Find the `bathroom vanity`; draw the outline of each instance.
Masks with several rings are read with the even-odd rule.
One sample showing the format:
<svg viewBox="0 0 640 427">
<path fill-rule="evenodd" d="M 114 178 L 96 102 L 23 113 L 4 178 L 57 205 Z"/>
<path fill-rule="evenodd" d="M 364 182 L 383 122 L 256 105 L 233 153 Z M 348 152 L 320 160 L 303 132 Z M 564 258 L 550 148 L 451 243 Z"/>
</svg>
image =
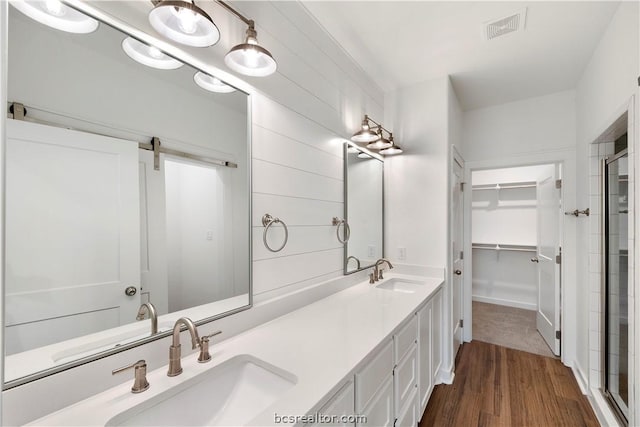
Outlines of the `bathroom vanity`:
<svg viewBox="0 0 640 427">
<path fill-rule="evenodd" d="M 415 426 L 438 379 L 441 362 L 442 279 L 389 273 L 387 278 L 372 285 L 365 281 L 212 346 L 210 350 L 213 360 L 204 364 L 198 363 L 194 354 L 182 357 L 184 373 L 176 377 L 167 377 L 166 366 L 148 373 L 149 389 L 141 393 L 131 394 L 133 375 L 122 384 L 35 421 L 29 425 L 270 425 L 281 423 L 313 426 L 320 413 L 324 416 L 361 415 L 367 419 L 345 419 L 344 425 L 376 425 Z"/>
</svg>

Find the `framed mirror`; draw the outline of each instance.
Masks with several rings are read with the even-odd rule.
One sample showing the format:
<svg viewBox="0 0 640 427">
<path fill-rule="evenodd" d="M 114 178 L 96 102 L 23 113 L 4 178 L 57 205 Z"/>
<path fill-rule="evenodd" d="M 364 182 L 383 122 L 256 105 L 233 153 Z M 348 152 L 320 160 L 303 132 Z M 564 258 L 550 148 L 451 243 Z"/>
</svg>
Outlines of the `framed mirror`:
<svg viewBox="0 0 640 427">
<path fill-rule="evenodd" d="M 4 367 L 5 389 L 169 335 L 176 319 L 184 315 L 201 324 L 251 307 L 250 146 L 249 95 L 104 23 L 88 34 L 74 34 L 54 29 L 33 20 L 9 6 L 8 79 L 7 100 L 13 114 L 7 119 L 5 229 L 5 348 Z M 148 53 L 151 59 L 168 61 L 171 67 L 154 68 L 135 54 Z M 157 329 L 149 317 L 157 316 Z"/>
<path fill-rule="evenodd" d="M 384 174 L 384 165 L 382 157 L 361 148 L 355 144 L 349 142 L 344 144 L 345 218 L 350 231 L 345 247 L 344 274 L 350 274 L 373 266 L 376 260 L 384 257 Z"/>
</svg>

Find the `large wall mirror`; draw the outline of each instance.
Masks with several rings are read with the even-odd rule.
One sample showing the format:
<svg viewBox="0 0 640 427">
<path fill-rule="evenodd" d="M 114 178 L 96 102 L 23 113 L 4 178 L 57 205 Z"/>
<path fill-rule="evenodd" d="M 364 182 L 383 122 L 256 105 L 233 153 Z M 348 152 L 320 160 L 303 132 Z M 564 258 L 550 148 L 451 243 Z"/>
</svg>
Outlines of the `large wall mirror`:
<svg viewBox="0 0 640 427">
<path fill-rule="evenodd" d="M 376 260 L 384 256 L 384 207 L 383 174 L 384 166 L 382 158 L 374 155 L 351 143 L 346 143 L 344 151 L 345 179 L 345 218 L 350 230 L 349 237 L 345 245 L 344 273 L 349 274 L 372 266 Z"/>
<path fill-rule="evenodd" d="M 169 334 L 177 317 L 188 316 L 199 324 L 251 307 L 249 95 L 154 49 L 103 23 L 90 34 L 71 34 L 42 25 L 9 6 L 8 77 L 7 100 L 13 113 L 7 120 L 6 155 L 5 280 L 5 339 L 4 377 L 5 389 Z M 131 59 L 138 51 L 154 59 L 173 61 L 164 69 L 153 68 Z M 157 312 L 157 330 L 152 330 L 151 311 Z"/>
</svg>

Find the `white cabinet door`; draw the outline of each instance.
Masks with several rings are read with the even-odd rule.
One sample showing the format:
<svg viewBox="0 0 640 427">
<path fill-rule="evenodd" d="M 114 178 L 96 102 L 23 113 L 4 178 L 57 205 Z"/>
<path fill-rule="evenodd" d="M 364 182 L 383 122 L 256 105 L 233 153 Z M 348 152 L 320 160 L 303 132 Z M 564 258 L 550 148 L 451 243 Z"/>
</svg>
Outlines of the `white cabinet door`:
<svg viewBox="0 0 640 427">
<path fill-rule="evenodd" d="M 411 398 L 407 400 L 407 402 L 398 415 L 395 427 L 416 427 L 418 423 L 417 416 L 417 394 L 415 390 L 414 390 Z"/>
<path fill-rule="evenodd" d="M 393 383 L 392 376 L 389 375 L 382 386 L 370 401 L 368 405 L 361 411 L 360 415 L 364 416 L 367 422 L 359 422 L 357 426 L 378 427 L 390 427 L 394 425 L 395 420 L 393 408 Z"/>
<path fill-rule="evenodd" d="M 5 281 L 6 297 L 7 354 L 18 352 L 134 321 L 140 298 L 139 292 L 132 296 L 124 295 L 128 286 L 140 287 L 140 230 L 138 172 L 138 143 L 17 120 L 7 120 L 6 163 L 6 277 Z"/>
<path fill-rule="evenodd" d="M 399 418 L 399 412 L 411 399 L 415 399 L 418 380 L 417 375 L 417 351 L 415 343 L 414 343 L 410 351 L 399 361 L 398 361 L 394 371 L 395 402 L 396 414 Z"/>
<path fill-rule="evenodd" d="M 382 388 L 383 383 L 387 377 L 391 377 L 394 365 L 393 358 L 393 349 L 392 342 L 388 342 L 388 344 L 379 351 L 369 363 L 358 372 L 356 374 L 356 411 L 360 412 L 366 407 L 370 406 L 370 403 L 374 398 L 376 391 Z"/>
<path fill-rule="evenodd" d="M 315 426 L 328 426 L 353 427 L 355 424 L 354 417 L 355 409 L 354 405 L 355 401 L 355 390 L 353 381 L 350 381 L 338 391 L 318 412 L 323 415 L 323 421 L 312 425 Z M 326 422 L 331 418 L 332 422 Z"/>
<path fill-rule="evenodd" d="M 424 412 L 433 386 L 432 363 L 432 322 L 433 300 L 431 300 L 422 307 L 418 313 L 419 332 L 418 345 L 418 364 L 419 376 L 418 380 L 419 392 L 419 399 L 420 415 Z"/>
</svg>

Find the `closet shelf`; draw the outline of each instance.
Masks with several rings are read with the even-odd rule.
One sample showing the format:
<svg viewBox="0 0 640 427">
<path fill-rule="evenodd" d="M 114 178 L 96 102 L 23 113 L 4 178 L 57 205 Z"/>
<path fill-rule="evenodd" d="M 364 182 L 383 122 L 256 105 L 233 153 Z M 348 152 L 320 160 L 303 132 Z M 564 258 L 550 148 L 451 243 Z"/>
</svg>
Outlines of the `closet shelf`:
<svg viewBox="0 0 640 427">
<path fill-rule="evenodd" d="M 471 190 L 497 190 L 508 189 L 531 188 L 536 188 L 538 184 L 534 181 L 528 181 L 524 182 L 515 182 L 507 183 L 489 184 L 473 185 Z"/>
<path fill-rule="evenodd" d="M 484 243 L 472 243 L 472 249 L 480 249 L 502 251 L 510 251 L 533 252 L 537 252 L 537 247 L 530 245 L 522 245 L 504 244 L 490 243 L 492 244 Z"/>
</svg>

